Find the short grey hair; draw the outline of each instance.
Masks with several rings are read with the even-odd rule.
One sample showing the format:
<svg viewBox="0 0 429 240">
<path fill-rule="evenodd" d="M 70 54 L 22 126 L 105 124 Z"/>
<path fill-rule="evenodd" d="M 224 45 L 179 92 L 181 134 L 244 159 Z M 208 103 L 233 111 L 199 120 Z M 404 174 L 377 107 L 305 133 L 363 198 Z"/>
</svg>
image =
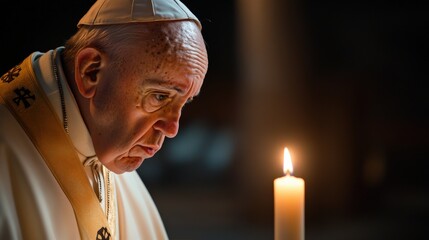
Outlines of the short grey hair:
<svg viewBox="0 0 429 240">
<path fill-rule="evenodd" d="M 74 73 L 74 63 L 76 55 L 83 49 L 89 47 L 95 48 L 101 52 L 106 54 L 114 60 L 122 56 L 125 52 L 125 48 L 131 44 L 135 44 L 137 40 L 142 40 L 142 37 L 146 36 L 149 31 L 150 27 L 142 26 L 144 24 L 120 24 L 116 25 L 96 26 L 87 27 L 89 26 L 83 26 L 69 39 L 65 42 L 64 59 L 65 63 L 70 71 Z"/>
</svg>

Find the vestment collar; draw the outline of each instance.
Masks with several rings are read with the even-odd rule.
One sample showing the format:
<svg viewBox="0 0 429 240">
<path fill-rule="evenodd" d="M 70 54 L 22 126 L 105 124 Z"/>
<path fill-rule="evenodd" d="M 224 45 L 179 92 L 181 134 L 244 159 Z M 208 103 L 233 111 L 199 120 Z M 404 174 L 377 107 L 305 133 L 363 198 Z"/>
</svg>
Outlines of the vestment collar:
<svg viewBox="0 0 429 240">
<path fill-rule="evenodd" d="M 83 161 L 87 158 L 95 155 L 95 151 L 93 145 L 89 132 L 81 115 L 79 108 L 66 79 L 63 68 L 61 58 L 61 54 L 65 47 L 60 47 L 54 50 L 51 50 L 45 53 L 37 52 L 32 54 L 33 65 L 37 78 L 54 108 L 57 115 L 62 122 L 62 114 L 59 89 L 54 76 L 51 55 L 54 54 L 54 60 L 58 70 L 58 76 L 63 86 L 65 103 L 68 119 L 69 135 L 78 154 L 81 161 Z"/>
</svg>

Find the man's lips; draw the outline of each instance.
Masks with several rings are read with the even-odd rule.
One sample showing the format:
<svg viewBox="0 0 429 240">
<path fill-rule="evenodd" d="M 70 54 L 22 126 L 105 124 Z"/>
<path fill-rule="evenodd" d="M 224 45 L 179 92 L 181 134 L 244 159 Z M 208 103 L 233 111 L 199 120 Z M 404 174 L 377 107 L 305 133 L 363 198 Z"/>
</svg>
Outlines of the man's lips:
<svg viewBox="0 0 429 240">
<path fill-rule="evenodd" d="M 129 157 L 135 157 L 142 158 L 140 157 L 149 158 L 155 155 L 155 154 L 159 149 L 159 147 L 157 146 L 145 146 L 137 145 L 133 147 L 132 147 L 130 151 L 129 152 Z"/>
<path fill-rule="evenodd" d="M 148 156 L 148 158 L 153 157 L 155 154 L 159 149 L 158 147 L 150 147 L 144 146 L 143 149 L 146 153 Z"/>
</svg>

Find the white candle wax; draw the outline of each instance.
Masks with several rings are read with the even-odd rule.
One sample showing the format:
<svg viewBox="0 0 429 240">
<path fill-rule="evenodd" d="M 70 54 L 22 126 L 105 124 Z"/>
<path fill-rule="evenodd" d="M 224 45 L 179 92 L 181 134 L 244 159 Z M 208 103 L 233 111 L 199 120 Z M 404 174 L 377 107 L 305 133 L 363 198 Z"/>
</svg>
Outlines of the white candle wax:
<svg viewBox="0 0 429 240">
<path fill-rule="evenodd" d="M 285 149 L 285 172 L 287 172 L 287 176 L 275 179 L 274 184 L 275 226 L 275 240 L 304 240 L 304 233 L 305 229 L 304 218 L 304 206 L 305 202 L 304 200 L 305 184 L 303 179 L 292 176 L 288 173 L 293 171 L 291 162 L 287 163 L 286 154 L 287 149 Z M 289 160 L 290 162 L 290 155 Z"/>
</svg>

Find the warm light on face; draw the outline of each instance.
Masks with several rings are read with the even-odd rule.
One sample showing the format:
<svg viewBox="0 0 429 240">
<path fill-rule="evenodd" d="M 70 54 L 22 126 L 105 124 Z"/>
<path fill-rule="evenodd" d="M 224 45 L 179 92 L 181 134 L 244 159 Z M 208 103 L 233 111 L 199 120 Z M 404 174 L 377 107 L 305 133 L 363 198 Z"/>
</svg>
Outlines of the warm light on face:
<svg viewBox="0 0 429 240">
<path fill-rule="evenodd" d="M 293 172 L 293 167 L 290 154 L 288 149 L 286 146 L 284 149 L 284 164 L 283 169 L 285 174 L 292 174 Z"/>
</svg>

